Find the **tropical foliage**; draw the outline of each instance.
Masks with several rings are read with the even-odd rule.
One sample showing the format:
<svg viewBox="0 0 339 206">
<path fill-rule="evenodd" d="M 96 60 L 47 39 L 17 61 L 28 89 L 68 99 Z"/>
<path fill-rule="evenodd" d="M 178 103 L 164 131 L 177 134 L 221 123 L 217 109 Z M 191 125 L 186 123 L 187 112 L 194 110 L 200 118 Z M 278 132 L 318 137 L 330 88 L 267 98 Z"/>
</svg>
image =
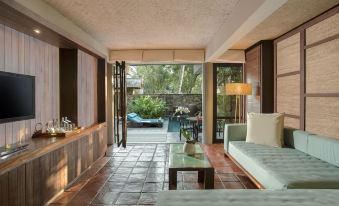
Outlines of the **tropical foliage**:
<svg viewBox="0 0 339 206">
<path fill-rule="evenodd" d="M 149 119 L 150 118 L 158 118 L 162 117 L 165 113 L 166 109 L 166 103 L 161 99 L 157 98 L 153 98 L 149 96 L 139 96 L 132 101 L 128 103 L 128 112 L 131 113 L 133 112 L 138 114 L 143 118 Z"/>
<path fill-rule="evenodd" d="M 136 65 L 131 67 L 133 70 L 133 74 L 130 76 L 136 76 L 143 79 L 143 93 L 146 94 L 201 94 L 202 77 L 201 72 L 202 65 Z"/>
</svg>

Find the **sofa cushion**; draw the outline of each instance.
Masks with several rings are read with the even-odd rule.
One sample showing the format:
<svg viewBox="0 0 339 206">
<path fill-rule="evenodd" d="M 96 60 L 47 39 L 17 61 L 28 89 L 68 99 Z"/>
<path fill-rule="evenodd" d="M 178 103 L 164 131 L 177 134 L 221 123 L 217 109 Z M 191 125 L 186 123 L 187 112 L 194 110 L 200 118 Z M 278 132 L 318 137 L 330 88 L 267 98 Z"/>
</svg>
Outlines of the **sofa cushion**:
<svg viewBox="0 0 339 206">
<path fill-rule="evenodd" d="M 308 140 L 308 151 L 307 149 L 308 154 L 330 163 L 339 167 L 339 140 L 324 137 L 316 135 L 309 135 Z"/>
<path fill-rule="evenodd" d="M 271 189 L 298 188 L 339 189 L 339 168 L 326 162 L 307 154 L 291 148 L 277 148 L 238 141 L 230 142 L 229 150 L 229 154 L 237 161 L 266 188 Z"/>
<path fill-rule="evenodd" d="M 284 119 L 284 115 L 279 113 L 268 114 L 256 113 L 247 113 L 247 129 L 246 142 L 258 144 L 267 145 L 275 147 L 283 147 L 283 137 Z"/>
<path fill-rule="evenodd" d="M 286 146 L 297 149 L 305 153 L 307 153 L 308 141 L 308 136 L 311 134 L 304 131 L 299 130 L 290 128 L 284 128 L 284 142 Z"/>
<path fill-rule="evenodd" d="M 189 190 L 167 191 L 160 192 L 157 199 L 157 205 L 160 206 L 212 206 L 245 206 L 249 205 L 254 206 L 329 206 L 334 206 L 338 204 L 339 198 L 339 190 L 258 190 L 222 189 L 220 190 Z"/>
</svg>

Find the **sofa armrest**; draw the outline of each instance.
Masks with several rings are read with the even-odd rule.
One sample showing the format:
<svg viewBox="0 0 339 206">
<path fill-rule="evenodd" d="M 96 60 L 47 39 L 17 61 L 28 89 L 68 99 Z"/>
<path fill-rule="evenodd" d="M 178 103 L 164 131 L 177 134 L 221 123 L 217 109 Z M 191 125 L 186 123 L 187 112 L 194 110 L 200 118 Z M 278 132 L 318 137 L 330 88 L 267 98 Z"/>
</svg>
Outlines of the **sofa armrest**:
<svg viewBox="0 0 339 206">
<path fill-rule="evenodd" d="M 245 141 L 246 139 L 247 125 L 244 123 L 241 123 L 237 124 L 225 124 L 224 131 L 224 149 L 226 153 L 228 153 L 229 143 L 231 141 Z"/>
</svg>

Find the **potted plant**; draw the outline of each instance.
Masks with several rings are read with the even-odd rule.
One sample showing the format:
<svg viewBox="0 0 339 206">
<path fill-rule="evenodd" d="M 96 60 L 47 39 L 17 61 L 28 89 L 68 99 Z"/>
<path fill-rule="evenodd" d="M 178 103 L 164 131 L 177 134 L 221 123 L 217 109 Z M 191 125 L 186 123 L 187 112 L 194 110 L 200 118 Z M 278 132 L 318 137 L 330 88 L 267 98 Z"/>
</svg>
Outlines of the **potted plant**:
<svg viewBox="0 0 339 206">
<path fill-rule="evenodd" d="M 186 140 L 183 147 L 183 152 L 189 155 L 191 155 L 195 154 L 195 147 L 196 139 L 195 141 L 192 137 L 192 133 L 187 129 L 181 129 L 181 132 L 183 136 Z"/>
</svg>

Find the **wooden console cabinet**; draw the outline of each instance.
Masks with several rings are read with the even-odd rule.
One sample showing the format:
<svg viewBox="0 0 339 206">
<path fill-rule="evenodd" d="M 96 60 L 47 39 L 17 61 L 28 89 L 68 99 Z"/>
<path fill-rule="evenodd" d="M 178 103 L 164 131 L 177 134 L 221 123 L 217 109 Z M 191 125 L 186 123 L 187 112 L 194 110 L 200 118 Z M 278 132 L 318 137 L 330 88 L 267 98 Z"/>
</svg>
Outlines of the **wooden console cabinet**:
<svg viewBox="0 0 339 206">
<path fill-rule="evenodd" d="M 105 154 L 107 147 L 107 131 L 106 124 L 102 123 L 85 129 L 80 132 L 69 137 L 61 138 L 40 138 L 32 139 L 28 150 L 14 155 L 6 160 L 0 160 L 0 206 L 16 205 L 21 206 L 34 206 L 43 205 L 60 192 L 76 179 L 97 160 Z"/>
</svg>

